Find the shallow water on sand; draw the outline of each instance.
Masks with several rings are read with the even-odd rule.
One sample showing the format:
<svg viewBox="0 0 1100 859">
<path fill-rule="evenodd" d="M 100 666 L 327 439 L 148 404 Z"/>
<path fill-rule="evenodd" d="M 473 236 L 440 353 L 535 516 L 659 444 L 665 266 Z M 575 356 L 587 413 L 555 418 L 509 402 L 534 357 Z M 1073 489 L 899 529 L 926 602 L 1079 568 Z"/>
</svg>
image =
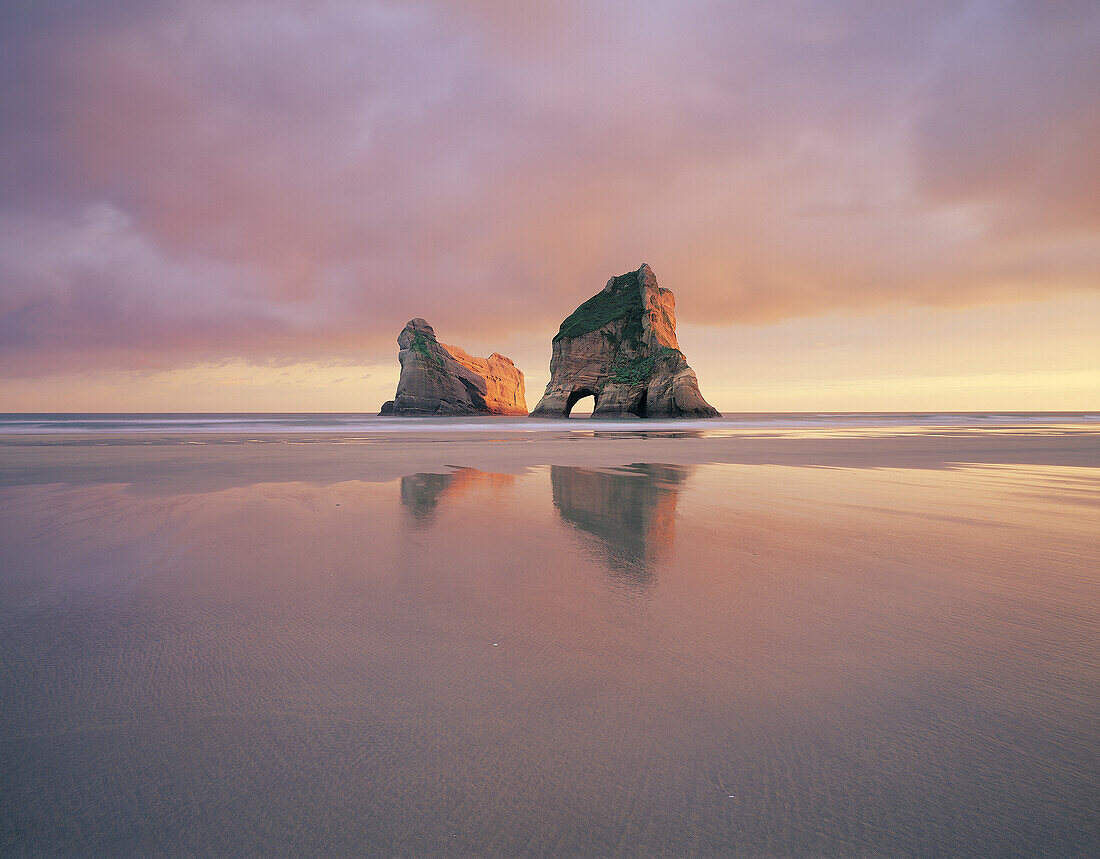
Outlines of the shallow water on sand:
<svg viewBox="0 0 1100 859">
<path fill-rule="evenodd" d="M 855 468 L 728 462 L 597 466 L 536 465 L 512 474 L 458 466 L 372 482 L 249 471 L 249 479 L 138 483 L 104 477 L 0 487 L 0 769 L 4 799 L 2 853 L 581 853 L 1083 853 L 1097 850 L 1098 509 L 1097 469 L 1040 463 Z"/>
</svg>

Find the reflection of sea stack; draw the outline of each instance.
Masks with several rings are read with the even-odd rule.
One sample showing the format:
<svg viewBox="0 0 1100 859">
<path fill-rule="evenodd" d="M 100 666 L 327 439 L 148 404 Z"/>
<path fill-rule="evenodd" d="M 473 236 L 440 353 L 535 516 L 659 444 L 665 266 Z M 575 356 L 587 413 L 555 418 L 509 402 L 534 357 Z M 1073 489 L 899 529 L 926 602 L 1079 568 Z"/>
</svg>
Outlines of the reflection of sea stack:
<svg viewBox="0 0 1100 859">
<path fill-rule="evenodd" d="M 676 507 L 681 484 L 692 473 L 690 466 L 638 464 L 620 470 L 604 471 L 564 466 L 551 466 L 553 501 L 563 520 L 597 539 L 610 572 L 639 586 L 647 585 L 650 566 L 661 561 L 674 541 Z"/>
<path fill-rule="evenodd" d="M 594 396 L 593 417 L 716 417 L 719 413 L 702 398 L 695 375 L 678 346 L 675 328 L 675 300 L 671 291 L 660 287 L 649 265 L 644 264 L 636 271 L 612 278 L 602 291 L 588 300 L 563 322 L 553 341 L 550 383 L 532 415 L 550 417 L 567 417 L 577 401 L 587 396 Z"/>
<path fill-rule="evenodd" d="M 419 473 L 402 477 L 400 487 L 401 502 L 411 514 L 416 525 L 420 527 L 430 524 L 435 510 L 442 498 L 451 495 L 459 495 L 474 487 L 488 487 L 490 491 L 498 493 L 504 489 L 513 485 L 516 476 L 508 474 L 484 472 L 471 468 L 457 468 L 450 473 L 441 474 L 431 473 Z"/>
<path fill-rule="evenodd" d="M 478 414 L 527 415 L 523 376 L 510 359 L 495 353 L 486 358 L 472 357 L 460 348 L 439 343 L 432 327 L 423 319 L 417 318 L 408 322 L 398 338 L 401 372 L 395 399 L 386 403 L 381 410 L 381 415 L 473 415 Z"/>
</svg>

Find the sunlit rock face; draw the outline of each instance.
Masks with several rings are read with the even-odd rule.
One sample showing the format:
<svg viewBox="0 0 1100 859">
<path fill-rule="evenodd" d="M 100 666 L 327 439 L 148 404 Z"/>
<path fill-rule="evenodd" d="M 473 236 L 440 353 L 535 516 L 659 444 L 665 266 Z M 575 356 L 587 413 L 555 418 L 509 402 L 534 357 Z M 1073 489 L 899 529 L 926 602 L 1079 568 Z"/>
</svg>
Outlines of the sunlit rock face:
<svg viewBox="0 0 1100 859">
<path fill-rule="evenodd" d="M 436 415 L 443 416 L 487 414 L 504 415 L 527 415 L 523 375 L 509 358 L 494 353 L 487 358 L 472 357 L 459 347 L 441 344 L 437 339 L 433 328 L 421 317 L 409 321 L 398 338 L 401 371 L 395 399 L 386 403 L 379 414 L 386 415 Z"/>
<path fill-rule="evenodd" d="M 710 418 L 720 414 L 701 397 L 696 376 L 678 346 L 675 327 L 675 300 L 672 291 L 660 287 L 650 267 L 644 263 L 638 270 L 610 279 L 604 289 L 577 308 L 563 323 L 553 341 L 550 383 L 532 415 L 548 417 L 567 417 L 578 400 L 591 395 L 595 400 L 593 417 L 681 417 Z"/>
</svg>

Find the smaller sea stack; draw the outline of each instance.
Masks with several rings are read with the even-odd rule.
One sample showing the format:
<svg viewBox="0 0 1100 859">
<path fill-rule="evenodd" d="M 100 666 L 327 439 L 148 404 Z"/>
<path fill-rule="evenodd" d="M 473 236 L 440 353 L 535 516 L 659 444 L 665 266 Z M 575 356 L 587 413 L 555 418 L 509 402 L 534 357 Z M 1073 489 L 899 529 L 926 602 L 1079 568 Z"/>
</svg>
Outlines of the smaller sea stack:
<svg viewBox="0 0 1100 859">
<path fill-rule="evenodd" d="M 503 415 L 527 415 L 523 374 L 508 357 L 493 353 L 487 358 L 472 357 L 461 348 L 438 342 L 433 327 L 420 317 L 409 321 L 398 337 L 401 372 L 395 398 L 383 405 L 380 415 L 419 416 Z"/>
</svg>

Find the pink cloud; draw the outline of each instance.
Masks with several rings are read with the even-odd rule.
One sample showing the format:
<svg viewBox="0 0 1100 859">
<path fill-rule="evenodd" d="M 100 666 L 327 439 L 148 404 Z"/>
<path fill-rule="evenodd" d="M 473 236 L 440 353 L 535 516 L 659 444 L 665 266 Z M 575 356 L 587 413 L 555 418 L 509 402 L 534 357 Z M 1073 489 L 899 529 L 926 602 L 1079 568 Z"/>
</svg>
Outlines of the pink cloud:
<svg viewBox="0 0 1100 859">
<path fill-rule="evenodd" d="M 612 275 L 647 261 L 677 294 L 680 319 L 697 323 L 765 322 L 834 310 L 1012 301 L 1095 287 L 1100 277 L 1096 86 L 1100 78 L 1100 10 L 1084 1 L 1027 7 L 978 2 L 920 4 L 594 3 L 572 4 L 333 3 L 76 4 L 68 14 L 8 13 L 0 121 L 1 186 L 11 203 L 0 206 L 0 347 L 8 373 L 85 363 L 137 365 L 245 356 L 284 359 L 391 356 L 394 336 L 408 317 L 424 315 L 457 343 L 523 331 L 548 341 L 561 318 Z"/>
</svg>

